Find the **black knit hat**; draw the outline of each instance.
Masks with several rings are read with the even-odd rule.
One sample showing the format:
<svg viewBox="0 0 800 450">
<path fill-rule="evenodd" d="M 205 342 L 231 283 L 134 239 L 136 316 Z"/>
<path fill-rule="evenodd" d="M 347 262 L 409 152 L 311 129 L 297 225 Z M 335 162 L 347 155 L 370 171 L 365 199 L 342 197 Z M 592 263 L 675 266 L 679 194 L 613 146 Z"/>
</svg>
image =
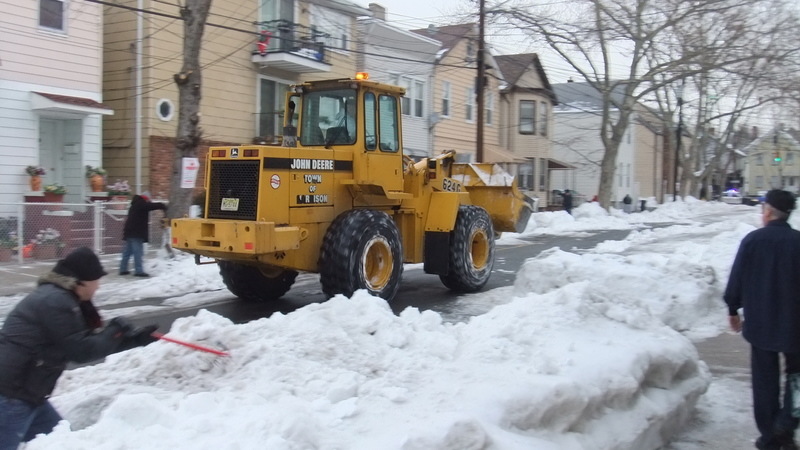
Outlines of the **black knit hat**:
<svg viewBox="0 0 800 450">
<path fill-rule="evenodd" d="M 795 196 L 790 192 L 783 190 L 775 189 L 767 192 L 765 202 L 774 208 L 785 213 L 789 213 L 795 209 L 796 203 Z"/>
<path fill-rule="evenodd" d="M 104 270 L 98 257 L 92 250 L 86 247 L 81 247 L 68 254 L 65 258 L 58 261 L 53 271 L 59 274 L 73 277 L 81 281 L 94 281 L 108 274 Z"/>
</svg>

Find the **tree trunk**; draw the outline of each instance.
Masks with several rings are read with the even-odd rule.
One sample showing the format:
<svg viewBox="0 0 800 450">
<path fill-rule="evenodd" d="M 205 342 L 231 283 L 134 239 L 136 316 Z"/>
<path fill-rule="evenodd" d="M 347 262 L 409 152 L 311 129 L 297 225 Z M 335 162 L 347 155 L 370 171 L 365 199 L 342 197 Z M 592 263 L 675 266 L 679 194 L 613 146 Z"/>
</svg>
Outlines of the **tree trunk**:
<svg viewBox="0 0 800 450">
<path fill-rule="evenodd" d="M 180 73 L 174 75 L 174 80 L 177 84 L 179 93 L 178 124 L 170 190 L 168 218 L 184 217 L 188 213 L 194 189 L 181 187 L 182 160 L 186 157 L 197 157 L 202 138 L 202 134 L 199 124 L 200 116 L 199 112 L 202 88 L 202 82 L 200 62 L 200 53 L 204 28 L 211 4 L 211 0 L 187 0 L 181 11 L 181 15 L 184 21 L 184 35 L 183 48 L 184 62 Z"/>
</svg>

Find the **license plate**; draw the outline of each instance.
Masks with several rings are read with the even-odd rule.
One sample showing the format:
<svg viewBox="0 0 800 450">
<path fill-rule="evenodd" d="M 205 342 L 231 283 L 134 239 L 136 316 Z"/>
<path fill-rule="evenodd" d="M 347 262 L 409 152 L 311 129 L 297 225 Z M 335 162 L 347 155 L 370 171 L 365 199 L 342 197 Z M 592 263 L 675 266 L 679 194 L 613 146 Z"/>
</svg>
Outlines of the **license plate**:
<svg viewBox="0 0 800 450">
<path fill-rule="evenodd" d="M 219 208 L 223 211 L 238 211 L 239 203 L 239 198 L 222 198 L 221 207 Z"/>
</svg>

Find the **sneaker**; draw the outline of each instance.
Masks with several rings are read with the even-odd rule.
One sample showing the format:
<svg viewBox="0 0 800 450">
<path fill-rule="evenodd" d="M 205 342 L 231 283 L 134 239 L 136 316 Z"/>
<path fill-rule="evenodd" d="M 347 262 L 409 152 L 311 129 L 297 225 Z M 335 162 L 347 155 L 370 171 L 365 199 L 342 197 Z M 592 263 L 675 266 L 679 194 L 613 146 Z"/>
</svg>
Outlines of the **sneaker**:
<svg viewBox="0 0 800 450">
<path fill-rule="evenodd" d="M 151 276 L 147 273 L 143 272 L 141 273 L 135 273 L 134 276 L 139 277 L 149 277 Z"/>
<path fill-rule="evenodd" d="M 124 275 L 128 275 L 131 273 L 128 271 L 121 271 L 120 270 L 119 275 L 124 276 Z"/>
</svg>

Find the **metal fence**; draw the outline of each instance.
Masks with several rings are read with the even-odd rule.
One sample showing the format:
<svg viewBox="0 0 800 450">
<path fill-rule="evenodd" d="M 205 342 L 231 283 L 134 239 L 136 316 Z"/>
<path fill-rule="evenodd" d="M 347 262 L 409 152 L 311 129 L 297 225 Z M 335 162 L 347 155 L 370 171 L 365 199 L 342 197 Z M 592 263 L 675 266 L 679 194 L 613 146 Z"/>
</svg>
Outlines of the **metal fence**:
<svg viewBox="0 0 800 450">
<path fill-rule="evenodd" d="M 83 246 L 91 248 L 99 254 L 121 253 L 124 243 L 122 239 L 123 228 L 128 212 L 129 202 L 107 202 L 100 201 L 91 203 L 0 203 L 3 211 L 17 211 L 0 219 L 0 264 L 22 264 L 32 259 L 41 260 L 55 260 L 64 256 L 74 249 Z M 150 244 L 161 247 L 164 235 L 160 220 L 163 216 L 161 211 L 154 211 L 150 217 Z"/>
</svg>

